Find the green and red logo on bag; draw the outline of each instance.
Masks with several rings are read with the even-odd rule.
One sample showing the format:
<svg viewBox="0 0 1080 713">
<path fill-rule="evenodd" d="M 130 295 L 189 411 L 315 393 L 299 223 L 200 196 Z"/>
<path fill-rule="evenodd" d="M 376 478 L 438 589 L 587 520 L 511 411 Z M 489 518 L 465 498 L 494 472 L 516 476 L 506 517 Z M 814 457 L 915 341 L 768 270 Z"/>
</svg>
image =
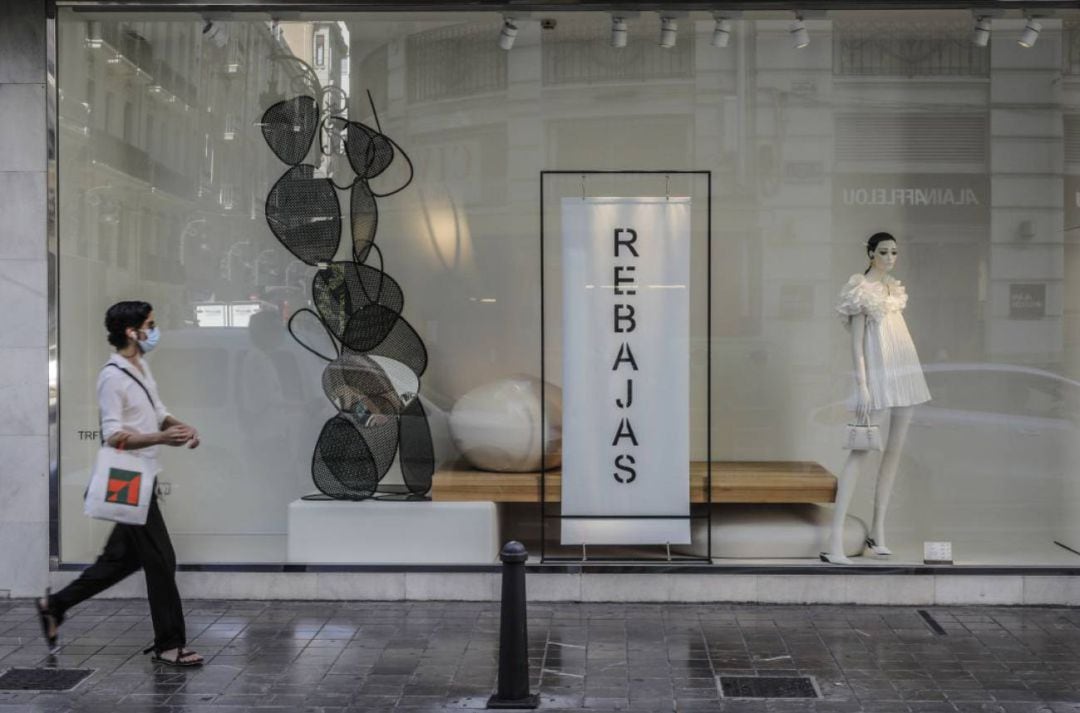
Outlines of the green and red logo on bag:
<svg viewBox="0 0 1080 713">
<path fill-rule="evenodd" d="M 141 472 L 112 468 L 109 470 L 107 490 L 105 501 L 111 503 L 128 505 L 137 507 L 139 503 L 141 479 Z"/>
</svg>

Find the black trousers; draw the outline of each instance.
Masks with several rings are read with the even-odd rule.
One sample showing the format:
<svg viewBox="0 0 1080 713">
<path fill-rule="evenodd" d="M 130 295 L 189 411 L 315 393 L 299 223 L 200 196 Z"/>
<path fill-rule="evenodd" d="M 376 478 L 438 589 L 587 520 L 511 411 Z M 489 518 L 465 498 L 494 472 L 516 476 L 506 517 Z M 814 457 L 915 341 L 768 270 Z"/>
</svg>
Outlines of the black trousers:
<svg viewBox="0 0 1080 713">
<path fill-rule="evenodd" d="M 158 651 L 182 647 L 187 643 L 182 605 L 175 579 L 175 554 L 156 497 L 151 500 L 146 525 L 115 524 L 103 552 L 96 561 L 76 580 L 50 598 L 49 604 L 54 613 L 60 617 L 73 606 L 101 592 L 142 568 L 145 573 L 148 596 L 155 635 L 155 647 Z"/>
</svg>

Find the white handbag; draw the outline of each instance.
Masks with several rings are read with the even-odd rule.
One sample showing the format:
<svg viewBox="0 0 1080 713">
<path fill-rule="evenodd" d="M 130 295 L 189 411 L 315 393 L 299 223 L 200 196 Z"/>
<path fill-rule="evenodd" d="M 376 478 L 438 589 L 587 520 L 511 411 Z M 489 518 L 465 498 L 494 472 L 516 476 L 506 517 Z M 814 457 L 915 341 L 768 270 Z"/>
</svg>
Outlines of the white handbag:
<svg viewBox="0 0 1080 713">
<path fill-rule="evenodd" d="M 846 450 L 859 451 L 883 451 L 880 429 L 879 425 L 861 424 L 847 424 L 846 429 L 845 440 L 842 447 Z"/>
<path fill-rule="evenodd" d="M 102 446 L 97 456 L 93 472 L 84 499 L 84 514 L 94 518 L 128 524 L 145 525 L 153 493 L 155 478 L 160 469 L 153 460 L 119 450 L 109 446 Z"/>
</svg>

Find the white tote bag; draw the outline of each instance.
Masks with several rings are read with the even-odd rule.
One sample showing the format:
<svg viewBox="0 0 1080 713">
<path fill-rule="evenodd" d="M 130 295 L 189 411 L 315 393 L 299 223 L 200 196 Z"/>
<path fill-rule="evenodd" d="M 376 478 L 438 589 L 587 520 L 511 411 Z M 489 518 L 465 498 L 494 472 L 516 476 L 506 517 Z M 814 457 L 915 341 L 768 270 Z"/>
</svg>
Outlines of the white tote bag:
<svg viewBox="0 0 1080 713">
<path fill-rule="evenodd" d="M 156 476 L 160 470 L 155 460 L 142 457 L 107 446 L 102 446 L 99 451 L 84 502 L 84 514 L 94 518 L 128 524 L 145 525 L 153 492 Z"/>
</svg>

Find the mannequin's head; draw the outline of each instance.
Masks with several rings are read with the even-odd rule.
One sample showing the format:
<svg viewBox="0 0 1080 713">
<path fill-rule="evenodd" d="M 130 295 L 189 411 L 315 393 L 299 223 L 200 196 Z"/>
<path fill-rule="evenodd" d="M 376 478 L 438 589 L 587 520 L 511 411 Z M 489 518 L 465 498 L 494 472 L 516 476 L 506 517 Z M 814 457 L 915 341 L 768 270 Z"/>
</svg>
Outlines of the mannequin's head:
<svg viewBox="0 0 1080 713">
<path fill-rule="evenodd" d="M 867 241 L 866 248 L 870 264 L 864 274 L 868 273 L 875 268 L 882 273 L 890 273 L 895 266 L 898 254 L 897 242 L 894 236 L 885 232 L 879 232 L 872 235 Z"/>
</svg>

